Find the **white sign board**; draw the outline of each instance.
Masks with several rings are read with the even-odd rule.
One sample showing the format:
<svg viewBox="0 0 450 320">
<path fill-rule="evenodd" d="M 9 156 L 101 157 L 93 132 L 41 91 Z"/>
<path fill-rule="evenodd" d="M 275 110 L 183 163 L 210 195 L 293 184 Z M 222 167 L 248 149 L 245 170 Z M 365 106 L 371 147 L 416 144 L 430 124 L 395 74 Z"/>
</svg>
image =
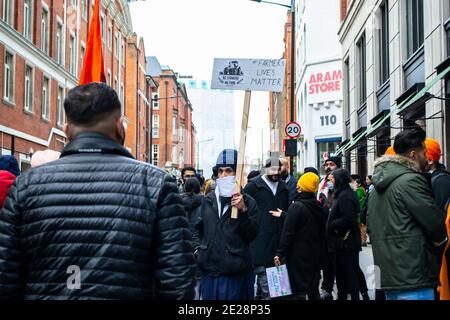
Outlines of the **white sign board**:
<svg viewBox="0 0 450 320">
<path fill-rule="evenodd" d="M 290 295 L 292 294 L 289 277 L 286 265 L 282 265 L 278 267 L 267 268 L 266 271 L 267 279 L 269 290 L 270 297 L 273 298 Z"/>
<path fill-rule="evenodd" d="M 267 59 L 227 59 L 215 58 L 214 63 L 211 89 L 245 90 L 252 91 L 263 91 L 282 92 L 283 90 L 286 63 L 285 59 L 277 59 L 273 60 Z"/>
</svg>

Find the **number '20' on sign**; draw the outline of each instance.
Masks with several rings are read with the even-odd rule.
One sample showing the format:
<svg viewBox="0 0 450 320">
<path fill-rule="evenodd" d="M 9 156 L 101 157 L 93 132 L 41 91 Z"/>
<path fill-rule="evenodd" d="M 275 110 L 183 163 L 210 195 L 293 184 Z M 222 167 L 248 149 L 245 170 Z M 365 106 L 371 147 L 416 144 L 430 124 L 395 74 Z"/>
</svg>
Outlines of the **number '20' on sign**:
<svg viewBox="0 0 450 320">
<path fill-rule="evenodd" d="M 294 122 L 290 122 L 286 127 L 285 130 L 286 135 L 290 137 L 291 138 L 297 138 L 301 133 L 301 128 L 299 124 Z"/>
</svg>

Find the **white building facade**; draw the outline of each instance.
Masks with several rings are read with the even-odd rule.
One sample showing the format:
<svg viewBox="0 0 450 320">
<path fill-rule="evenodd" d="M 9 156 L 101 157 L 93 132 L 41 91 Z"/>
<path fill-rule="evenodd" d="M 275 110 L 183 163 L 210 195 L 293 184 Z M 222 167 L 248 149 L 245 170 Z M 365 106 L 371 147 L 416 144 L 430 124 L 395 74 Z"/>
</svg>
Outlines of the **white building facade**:
<svg viewBox="0 0 450 320">
<path fill-rule="evenodd" d="M 342 45 L 344 89 L 344 117 L 343 122 L 344 140 L 337 153 L 345 158 L 345 165 L 352 173 L 364 176 L 372 173 L 375 159 L 383 154 L 398 132 L 404 129 L 420 127 L 426 130 L 428 136 L 440 141 L 443 152 L 442 162 L 449 164 L 449 152 L 450 133 L 448 125 L 449 111 L 448 101 L 442 100 L 450 92 L 448 82 L 450 43 L 450 2 L 446 0 L 352 0 L 341 0 L 344 14 L 339 32 L 339 38 Z"/>
<path fill-rule="evenodd" d="M 302 128 L 302 134 L 299 140 L 298 151 L 297 171 L 302 172 L 305 167 L 315 167 L 323 172 L 322 165 L 324 158 L 335 151 L 342 140 L 342 63 L 341 57 L 342 51 L 337 34 L 340 25 L 339 18 L 339 2 L 334 0 L 315 1 L 311 0 L 302 0 L 297 3 L 296 12 L 297 49 L 296 92 L 297 118 Z"/>
<path fill-rule="evenodd" d="M 235 97 L 233 91 L 227 90 L 220 90 L 210 89 L 210 82 L 205 80 L 187 79 L 183 81 L 186 85 L 190 101 L 194 107 L 193 116 L 193 122 L 197 130 L 196 137 L 196 159 L 197 169 L 203 170 L 204 178 L 210 178 L 212 174 L 212 167 L 215 166 L 217 158 L 222 150 L 235 147 L 235 117 L 234 113 Z"/>
</svg>

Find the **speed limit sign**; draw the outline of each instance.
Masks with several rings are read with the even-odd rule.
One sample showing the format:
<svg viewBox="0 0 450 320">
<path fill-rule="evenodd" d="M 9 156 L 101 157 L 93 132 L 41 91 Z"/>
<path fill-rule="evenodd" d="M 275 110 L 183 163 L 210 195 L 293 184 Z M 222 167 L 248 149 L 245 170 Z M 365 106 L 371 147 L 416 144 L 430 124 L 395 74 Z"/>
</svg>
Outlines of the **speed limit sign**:
<svg viewBox="0 0 450 320">
<path fill-rule="evenodd" d="M 291 122 L 286 125 L 285 130 L 286 135 L 291 138 L 294 139 L 299 137 L 301 133 L 301 128 L 299 124 L 295 122 Z"/>
</svg>

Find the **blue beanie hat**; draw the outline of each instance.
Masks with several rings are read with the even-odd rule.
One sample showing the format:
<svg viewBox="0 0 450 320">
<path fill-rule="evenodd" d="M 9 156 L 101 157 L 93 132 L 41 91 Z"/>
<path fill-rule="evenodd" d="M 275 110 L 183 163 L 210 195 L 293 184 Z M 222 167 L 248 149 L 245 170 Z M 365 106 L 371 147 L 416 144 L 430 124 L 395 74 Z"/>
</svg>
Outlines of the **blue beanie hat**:
<svg viewBox="0 0 450 320">
<path fill-rule="evenodd" d="M 0 170 L 3 170 L 8 171 L 12 174 L 16 176 L 16 177 L 20 175 L 20 171 L 18 163 L 15 157 L 11 155 L 7 155 L 5 156 L 0 156 Z"/>
<path fill-rule="evenodd" d="M 231 167 L 236 173 L 237 169 L 238 153 L 236 150 L 230 149 L 224 149 L 219 155 L 216 162 L 216 166 L 217 170 L 220 168 L 227 167 Z"/>
</svg>

